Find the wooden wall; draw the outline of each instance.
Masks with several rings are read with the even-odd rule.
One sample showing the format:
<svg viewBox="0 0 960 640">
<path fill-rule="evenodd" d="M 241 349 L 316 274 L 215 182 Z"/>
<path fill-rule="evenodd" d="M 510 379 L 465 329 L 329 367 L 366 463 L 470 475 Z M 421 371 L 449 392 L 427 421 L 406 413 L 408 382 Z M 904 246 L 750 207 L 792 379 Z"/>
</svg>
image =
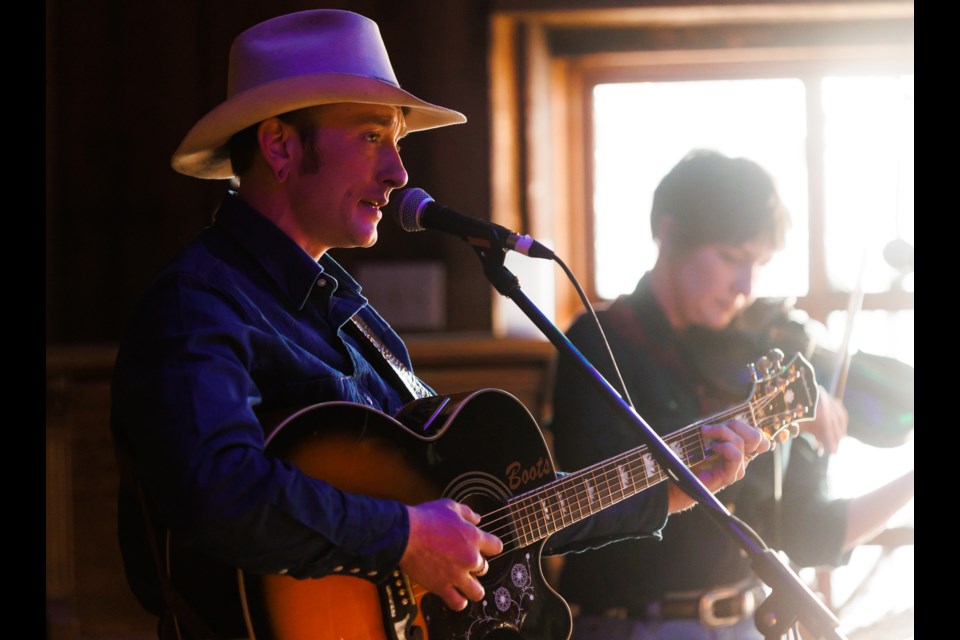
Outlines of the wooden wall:
<svg viewBox="0 0 960 640">
<path fill-rule="evenodd" d="M 225 98 L 228 50 L 232 39 L 242 30 L 274 15 L 317 7 L 319 3 L 300 0 L 169 0 L 161 3 L 142 0 L 46 0 L 46 339 L 51 345 L 117 341 L 131 306 L 149 278 L 174 252 L 208 222 L 227 182 L 198 180 L 175 173 L 169 166 L 170 156 L 193 123 Z M 323 2 L 321 6 L 354 10 L 378 21 L 400 83 L 418 97 L 464 112 L 470 121 L 464 125 L 417 133 L 403 142 L 411 186 L 422 186 L 438 200 L 479 217 L 489 217 L 488 127 L 485 54 L 487 10 L 484 0 L 445 2 L 413 0 L 398 4 L 389 0 Z M 370 250 L 341 252 L 335 255 L 352 268 L 361 261 L 419 258 L 438 260 L 446 266 L 447 331 L 489 331 L 492 290 L 473 251 L 458 239 L 438 234 L 406 234 L 385 219 L 378 244 Z"/>
</svg>

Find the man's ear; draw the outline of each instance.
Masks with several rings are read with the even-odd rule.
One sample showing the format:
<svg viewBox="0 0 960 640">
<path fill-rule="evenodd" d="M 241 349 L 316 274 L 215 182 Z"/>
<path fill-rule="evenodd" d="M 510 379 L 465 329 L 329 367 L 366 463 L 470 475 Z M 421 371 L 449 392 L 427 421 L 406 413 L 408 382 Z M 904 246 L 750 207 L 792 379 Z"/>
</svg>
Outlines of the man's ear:
<svg viewBox="0 0 960 640">
<path fill-rule="evenodd" d="M 276 117 L 271 117 L 261 122 L 257 129 L 257 139 L 260 152 L 266 163 L 270 168 L 275 179 L 279 182 L 283 182 L 290 174 L 299 141 L 298 133 L 294 127 Z"/>
</svg>

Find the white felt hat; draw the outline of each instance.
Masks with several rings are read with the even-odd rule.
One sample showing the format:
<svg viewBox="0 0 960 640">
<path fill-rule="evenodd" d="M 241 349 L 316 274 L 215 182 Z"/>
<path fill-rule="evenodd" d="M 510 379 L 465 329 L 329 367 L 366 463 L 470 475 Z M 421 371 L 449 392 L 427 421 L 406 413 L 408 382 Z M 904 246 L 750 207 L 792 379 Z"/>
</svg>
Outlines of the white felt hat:
<svg viewBox="0 0 960 640">
<path fill-rule="evenodd" d="M 233 177 L 228 144 L 234 134 L 269 117 L 309 106 L 346 102 L 379 104 L 405 107 L 407 131 L 411 132 L 466 122 L 466 117 L 459 112 L 426 102 L 400 88 L 376 23 L 356 13 L 337 10 L 311 10 L 276 17 L 248 29 L 235 39 L 230 51 L 227 98 L 196 123 L 183 140 L 171 159 L 171 164 L 178 172 L 199 178 L 226 179 Z"/>
</svg>

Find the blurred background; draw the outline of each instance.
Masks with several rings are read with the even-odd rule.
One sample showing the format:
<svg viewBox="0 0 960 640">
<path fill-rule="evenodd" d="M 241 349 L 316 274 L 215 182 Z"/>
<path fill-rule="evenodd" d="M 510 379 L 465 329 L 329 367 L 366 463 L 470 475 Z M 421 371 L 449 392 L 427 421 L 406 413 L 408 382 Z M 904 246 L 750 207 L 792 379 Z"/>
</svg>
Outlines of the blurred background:
<svg viewBox="0 0 960 640">
<path fill-rule="evenodd" d="M 46 0 L 46 319 L 46 625 L 49 638 L 108 640 L 151 638 L 152 624 L 127 592 L 115 543 L 113 495 L 117 474 L 107 428 L 111 361 L 132 305 L 154 272 L 209 221 L 226 183 L 188 178 L 170 169 L 169 157 L 194 122 L 225 98 L 228 49 L 237 33 L 276 14 L 323 7 L 354 10 L 378 21 L 400 83 L 416 95 L 467 114 L 468 124 L 411 135 L 402 147 L 411 182 L 445 205 L 530 235 L 555 250 L 595 304 L 629 291 L 654 257 L 647 214 L 657 180 L 693 146 L 754 158 L 774 173 L 794 219 L 787 247 L 768 268 L 758 294 L 786 298 L 823 325 L 822 348 L 884 355 L 912 367 L 914 356 L 914 2 L 849 0 L 736 2 L 557 0 L 358 0 L 351 2 L 220 0 L 88 0 Z M 385 218 L 375 248 L 334 253 L 357 276 L 372 301 L 405 337 L 421 375 L 441 392 L 500 387 L 516 395 L 542 424 L 549 423 L 549 383 L 555 350 L 519 310 L 490 286 L 472 249 L 454 237 L 430 232 L 406 234 Z M 896 517 L 890 537 L 856 551 L 848 568 L 804 574 L 830 601 L 851 637 L 913 638 L 913 504 Z M 879 448 L 848 437 L 833 464 L 832 488 L 839 496 L 860 493 L 913 466 L 913 440 Z M 505 261 L 530 299 L 563 330 L 583 307 L 574 287 L 556 264 L 508 254 Z"/>
</svg>

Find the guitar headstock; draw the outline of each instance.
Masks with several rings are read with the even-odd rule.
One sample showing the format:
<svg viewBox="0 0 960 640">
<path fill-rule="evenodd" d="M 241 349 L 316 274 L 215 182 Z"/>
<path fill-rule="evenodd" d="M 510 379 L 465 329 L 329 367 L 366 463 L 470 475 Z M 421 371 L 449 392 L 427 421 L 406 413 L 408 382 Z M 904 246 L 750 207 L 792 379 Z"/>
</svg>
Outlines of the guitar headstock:
<svg viewBox="0 0 960 640">
<path fill-rule="evenodd" d="M 783 364 L 784 353 L 778 349 L 773 349 L 768 355 L 761 358 L 754 364 L 748 365 L 754 378 L 754 385 L 749 404 L 755 417 L 754 424 L 775 442 L 782 442 L 797 435 L 799 431 L 798 421 L 814 419 L 818 400 L 818 388 L 812 366 L 800 353 L 795 354 L 788 363 Z"/>
</svg>

